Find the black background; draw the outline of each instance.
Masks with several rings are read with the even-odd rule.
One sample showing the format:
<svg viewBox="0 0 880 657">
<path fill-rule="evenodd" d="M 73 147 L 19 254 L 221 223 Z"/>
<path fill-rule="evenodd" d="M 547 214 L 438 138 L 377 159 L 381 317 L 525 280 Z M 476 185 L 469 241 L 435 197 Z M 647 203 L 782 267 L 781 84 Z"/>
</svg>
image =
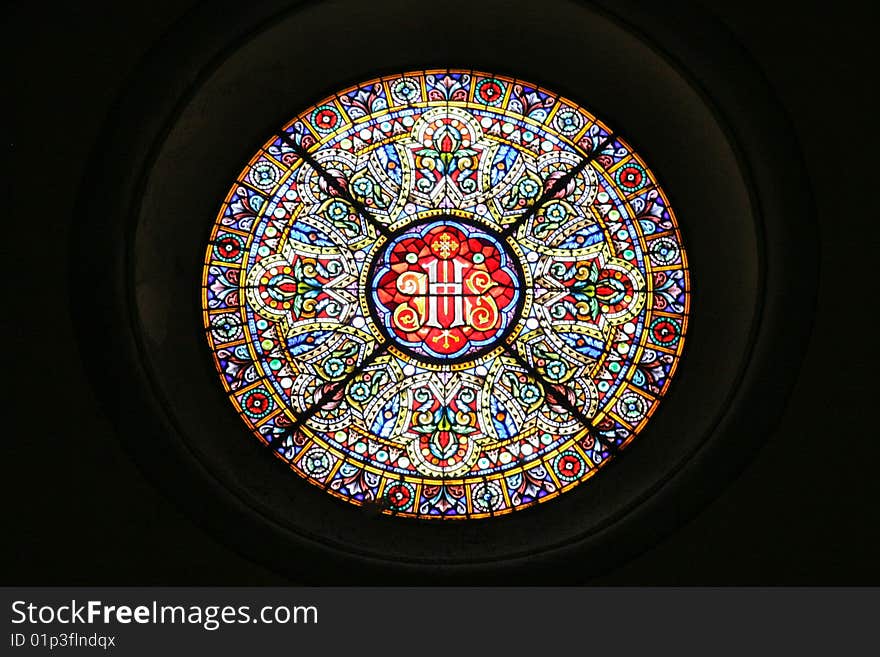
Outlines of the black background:
<svg viewBox="0 0 880 657">
<path fill-rule="evenodd" d="M 14 108 L 12 134 L 6 139 L 7 178 L 12 207 L 4 212 L 4 330 L 9 333 L 4 365 L 8 430 L 4 431 L 5 498 L 4 584 L 281 584 L 286 580 L 225 548 L 178 511 L 174 501 L 159 494 L 124 453 L 86 380 L 68 311 L 68 299 L 90 293 L 67 280 L 73 203 L 86 170 L 87 158 L 113 102 L 141 57 L 186 10 L 188 2 L 117 3 L 94 1 L 80 5 L 17 4 L 5 18 L 4 61 L 13 63 L 12 78 L 4 76 L 5 104 Z M 821 279 L 813 333 L 798 380 L 780 424 L 750 466 L 715 502 L 668 539 L 595 583 L 616 584 L 741 584 L 880 583 L 876 464 L 880 455 L 875 427 L 874 338 L 876 219 L 875 109 L 870 94 L 877 75 L 869 5 L 846 2 L 827 6 L 796 3 L 759 4 L 704 2 L 736 35 L 772 84 L 800 141 L 815 197 L 821 246 Z"/>
</svg>

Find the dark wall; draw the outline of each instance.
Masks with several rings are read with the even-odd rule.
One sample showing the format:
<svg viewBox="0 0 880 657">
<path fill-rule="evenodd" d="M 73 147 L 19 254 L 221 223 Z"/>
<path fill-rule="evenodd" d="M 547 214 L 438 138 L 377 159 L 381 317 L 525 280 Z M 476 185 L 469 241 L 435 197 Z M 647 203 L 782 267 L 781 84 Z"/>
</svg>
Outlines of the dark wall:
<svg viewBox="0 0 880 657">
<path fill-rule="evenodd" d="M 5 433 L 7 476 L 5 583 L 148 583 L 281 583 L 280 577 L 226 549 L 176 510 L 175 502 L 157 493 L 123 451 L 88 384 L 74 338 L 67 299 L 89 296 L 89 285 L 68 281 L 73 205 L 92 148 L 111 105 L 137 62 L 187 8 L 182 2 L 121 3 L 91 2 L 86 7 L 21 4 L 6 17 L 5 61 L 15 63 L 5 96 L 15 114 L 6 150 L 13 208 L 5 214 L 5 288 L 12 301 L 4 314 L 13 428 Z M 601 583 L 725 584 L 730 583 L 878 583 L 880 570 L 873 556 L 880 551 L 875 505 L 879 497 L 874 465 L 880 453 L 871 423 L 874 407 L 870 373 L 874 360 L 870 312 L 874 283 L 872 246 L 880 245 L 874 228 L 871 103 L 868 93 L 876 76 L 867 7 L 836 5 L 827 10 L 798 3 L 777 3 L 772 7 L 715 2 L 707 4 L 733 31 L 768 78 L 791 117 L 813 186 L 821 245 L 821 280 L 813 335 L 784 417 L 750 467 L 704 512 L 654 548 L 602 579 Z"/>
</svg>

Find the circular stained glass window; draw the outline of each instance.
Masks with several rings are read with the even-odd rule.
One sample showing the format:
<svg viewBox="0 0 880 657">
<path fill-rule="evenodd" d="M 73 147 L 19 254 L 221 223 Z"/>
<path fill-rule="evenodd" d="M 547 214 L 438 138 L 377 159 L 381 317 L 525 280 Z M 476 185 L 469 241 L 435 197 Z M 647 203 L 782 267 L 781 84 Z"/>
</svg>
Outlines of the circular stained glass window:
<svg viewBox="0 0 880 657">
<path fill-rule="evenodd" d="M 442 519 L 491 517 L 547 501 L 589 479 L 642 432 L 670 384 L 683 347 L 689 304 L 689 274 L 674 213 L 648 165 L 612 129 L 575 103 L 528 82 L 472 71 L 445 69 L 383 77 L 337 93 L 297 116 L 256 153 L 232 186 L 214 223 L 203 273 L 204 322 L 218 372 L 234 406 L 251 432 L 298 475 L 337 498 L 399 516 Z"/>
</svg>

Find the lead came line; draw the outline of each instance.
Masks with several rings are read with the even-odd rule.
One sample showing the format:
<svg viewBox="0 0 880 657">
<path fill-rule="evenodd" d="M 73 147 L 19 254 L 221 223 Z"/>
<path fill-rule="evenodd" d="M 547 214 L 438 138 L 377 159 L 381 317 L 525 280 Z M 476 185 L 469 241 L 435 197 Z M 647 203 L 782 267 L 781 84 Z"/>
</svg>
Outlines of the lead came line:
<svg viewBox="0 0 880 657">
<path fill-rule="evenodd" d="M 530 208 L 501 232 L 501 236 L 506 239 L 510 237 L 522 225 L 535 214 L 542 205 L 553 198 L 595 159 L 614 140 L 616 135 L 612 132 L 609 136 L 590 153 L 581 160 L 578 165 L 561 177 L 543 194 L 534 202 Z"/>
<path fill-rule="evenodd" d="M 387 238 L 390 234 L 386 226 L 374 218 L 363 204 L 352 196 L 347 189 L 342 187 L 337 180 L 300 145 L 291 139 L 286 131 L 281 131 L 280 138 L 294 150 L 295 154 L 307 163 L 342 199 L 351 204 L 364 219 L 379 233 Z"/>
<path fill-rule="evenodd" d="M 617 453 L 617 446 L 604 440 L 592 422 L 582 412 L 557 390 L 555 384 L 550 383 L 542 376 L 515 350 L 505 343 L 504 351 L 537 382 L 541 384 L 555 400 L 558 404 L 568 410 L 590 433 L 597 442 L 613 453 Z"/>
</svg>

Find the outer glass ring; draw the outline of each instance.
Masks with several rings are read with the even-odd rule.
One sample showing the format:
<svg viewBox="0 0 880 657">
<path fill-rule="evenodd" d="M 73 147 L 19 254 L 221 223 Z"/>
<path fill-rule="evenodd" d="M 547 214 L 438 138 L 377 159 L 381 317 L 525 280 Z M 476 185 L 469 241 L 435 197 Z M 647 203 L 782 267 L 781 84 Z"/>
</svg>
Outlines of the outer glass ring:
<svg viewBox="0 0 880 657">
<path fill-rule="evenodd" d="M 418 71 L 374 80 L 336 94 L 296 117 L 251 160 L 230 192 L 212 231 L 203 278 L 203 310 L 215 363 L 230 397 L 251 431 L 297 473 L 338 498 L 400 516 L 438 519 L 491 517 L 549 500 L 590 478 L 643 430 L 669 385 L 682 351 L 689 310 L 689 275 L 675 216 L 653 173 L 629 145 L 595 117 L 567 99 L 523 81 L 469 70 Z M 417 223 L 440 217 L 498 235 L 524 288 L 499 336 L 476 351 L 444 359 L 426 358 L 396 343 L 366 294 L 380 249 Z M 432 280 L 427 268 L 425 286 L 454 283 L 451 279 Z"/>
</svg>

